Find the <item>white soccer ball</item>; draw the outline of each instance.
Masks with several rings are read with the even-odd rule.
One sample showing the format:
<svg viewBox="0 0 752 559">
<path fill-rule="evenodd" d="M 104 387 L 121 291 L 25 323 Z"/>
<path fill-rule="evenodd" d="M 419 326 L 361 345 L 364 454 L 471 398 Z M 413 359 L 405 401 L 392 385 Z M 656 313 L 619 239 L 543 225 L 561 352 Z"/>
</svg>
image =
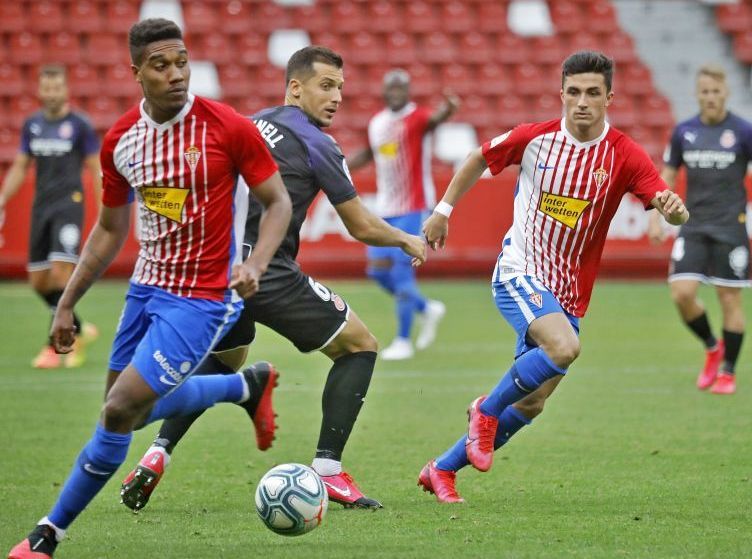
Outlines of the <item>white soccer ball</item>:
<svg viewBox="0 0 752 559">
<path fill-rule="evenodd" d="M 295 463 L 277 465 L 267 472 L 260 481 L 255 491 L 255 502 L 258 515 L 269 529 L 280 535 L 293 536 L 305 534 L 320 525 L 327 510 L 329 500 L 325 486 L 316 472 L 308 466 Z"/>
</svg>

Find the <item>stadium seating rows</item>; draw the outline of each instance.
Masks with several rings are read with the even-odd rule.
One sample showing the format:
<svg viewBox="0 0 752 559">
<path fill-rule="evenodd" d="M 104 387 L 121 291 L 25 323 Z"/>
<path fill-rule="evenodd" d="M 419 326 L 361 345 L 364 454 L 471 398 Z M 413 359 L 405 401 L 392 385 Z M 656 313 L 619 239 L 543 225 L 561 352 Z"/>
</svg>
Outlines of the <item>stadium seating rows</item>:
<svg viewBox="0 0 752 559">
<path fill-rule="evenodd" d="M 316 1 L 313 5 L 287 6 L 264 0 L 184 0 L 181 5 L 191 57 L 216 63 L 224 99 L 245 114 L 282 101 L 283 70 L 270 64 L 267 57 L 268 35 L 276 29 L 305 29 L 314 43 L 324 44 L 346 54 L 346 97 L 334 131 L 343 145 L 362 145 L 367 119 L 381 107 L 380 84 L 383 73 L 393 66 L 404 66 L 412 75 L 412 93 L 420 102 L 439 103 L 442 91 L 449 88 L 463 97 L 463 105 L 456 119 L 474 126 L 483 140 L 520 121 L 552 118 L 561 108 L 556 93 L 560 62 L 568 53 L 584 48 L 597 48 L 616 58 L 618 66 L 615 88 L 619 97 L 610 112 L 611 122 L 644 140 L 647 150 L 656 158 L 672 120 L 668 102 L 655 90 L 649 70 L 640 62 L 630 36 L 620 30 L 613 6 L 606 0 L 548 0 L 554 35 L 524 38 L 508 31 L 507 14 L 510 0 L 401 0 Z M 0 119 L 0 163 L 7 160 L 24 117 L 38 106 L 34 95 L 38 66 L 53 61 L 68 65 L 74 103 L 89 113 L 97 129 L 103 132 L 140 94 L 131 76 L 127 50 L 127 29 L 139 16 L 140 0 L 24 0 L 0 3 Z"/>
</svg>

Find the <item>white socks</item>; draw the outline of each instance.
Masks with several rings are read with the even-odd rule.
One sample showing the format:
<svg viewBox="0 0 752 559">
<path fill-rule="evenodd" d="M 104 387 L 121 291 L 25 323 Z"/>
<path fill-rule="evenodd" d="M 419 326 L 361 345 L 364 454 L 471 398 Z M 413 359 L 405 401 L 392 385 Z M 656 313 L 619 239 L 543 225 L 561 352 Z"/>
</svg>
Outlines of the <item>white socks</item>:
<svg viewBox="0 0 752 559">
<path fill-rule="evenodd" d="M 332 476 L 341 473 L 342 469 L 341 462 L 336 460 L 324 458 L 313 458 L 312 467 L 319 476 Z"/>
<path fill-rule="evenodd" d="M 45 516 L 39 521 L 37 525 L 46 525 L 51 527 L 55 531 L 56 539 L 58 543 L 65 537 L 66 530 L 61 529 L 56 526 L 49 520 L 47 516 Z"/>
</svg>

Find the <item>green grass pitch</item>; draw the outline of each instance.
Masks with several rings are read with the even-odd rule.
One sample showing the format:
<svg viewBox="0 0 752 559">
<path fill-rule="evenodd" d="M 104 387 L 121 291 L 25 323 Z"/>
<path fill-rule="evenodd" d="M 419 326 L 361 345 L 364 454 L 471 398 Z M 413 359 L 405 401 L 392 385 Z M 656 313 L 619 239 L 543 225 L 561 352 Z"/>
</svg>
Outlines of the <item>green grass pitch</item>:
<svg viewBox="0 0 752 559">
<path fill-rule="evenodd" d="M 509 365 L 514 341 L 512 332 L 494 308 L 487 282 L 424 282 L 424 292 L 447 303 L 448 312 L 435 345 L 408 362 L 378 362 L 368 398 L 344 456 L 344 464 L 367 493 L 383 501 L 385 509 L 375 512 L 345 510 L 333 504 L 321 527 L 301 538 L 283 538 L 263 528 L 251 503 L 256 481 L 275 463 L 311 461 L 318 433 L 321 391 L 329 365 L 323 355 L 300 355 L 287 341 L 262 328 L 250 358 L 272 360 L 283 373 L 276 397 L 280 425 L 275 446 L 265 454 L 256 450 L 245 412 L 231 405 L 219 405 L 200 420 L 175 453 L 173 463 L 149 506 L 137 516 L 118 504 L 119 483 L 154 436 L 156 425 L 136 434 L 127 462 L 71 528 L 57 559 L 279 558 L 450 558 L 454 557 L 563 558 L 674 558 L 752 557 L 752 413 L 752 341 L 747 340 L 740 356 L 738 393 L 731 397 L 702 394 L 693 385 L 703 358 L 701 347 L 680 324 L 662 283 L 602 283 L 597 286 L 588 316 L 582 321 L 582 354 L 548 404 L 545 413 L 497 454 L 494 468 L 484 475 L 468 467 L 458 475 L 458 487 L 467 504 L 442 506 L 415 485 L 422 464 L 445 449 L 466 429 L 465 408 L 474 397 L 491 389 Z M 107 356 L 127 284 L 106 282 L 96 285 L 79 306 L 84 317 L 98 324 L 103 335 L 91 349 L 89 363 L 80 370 L 35 371 L 28 364 L 43 340 L 47 316 L 43 307 L 24 283 L 0 283 L 0 419 L 0 552 L 7 552 L 51 506 L 79 450 L 92 431 L 101 405 Z M 327 283 L 348 300 L 384 345 L 390 341 L 394 322 L 390 301 L 370 283 L 333 281 Z M 713 292 L 702 291 L 717 331 L 721 323 Z"/>
</svg>

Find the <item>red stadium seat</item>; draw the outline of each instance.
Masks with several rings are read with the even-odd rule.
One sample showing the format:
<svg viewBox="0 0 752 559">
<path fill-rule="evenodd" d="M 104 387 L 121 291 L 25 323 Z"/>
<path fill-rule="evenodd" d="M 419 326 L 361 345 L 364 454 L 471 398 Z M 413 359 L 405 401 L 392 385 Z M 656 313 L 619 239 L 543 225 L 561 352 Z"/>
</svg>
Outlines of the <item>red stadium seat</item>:
<svg viewBox="0 0 752 559">
<path fill-rule="evenodd" d="M 548 81 L 541 68 L 537 65 L 529 63 L 523 63 L 514 67 L 513 76 L 514 90 L 519 94 L 525 96 L 536 96 L 545 91 L 549 91 L 552 85 Z"/>
<path fill-rule="evenodd" d="M 24 31 L 10 36 L 9 47 L 8 52 L 9 56 L 9 60 L 14 60 L 17 64 L 29 65 L 38 64 L 44 62 L 45 53 L 39 35 Z"/>
<path fill-rule="evenodd" d="M 493 122 L 496 117 L 495 111 L 489 103 L 486 97 L 477 95 L 467 95 L 462 100 L 462 104 L 457 115 L 454 119 L 459 122 L 466 122 L 474 126 L 487 126 L 489 122 Z"/>
<path fill-rule="evenodd" d="M 502 35 L 507 33 L 507 17 L 506 4 L 501 2 L 489 1 L 478 4 L 478 32 L 496 34 Z"/>
<path fill-rule="evenodd" d="M 92 0 L 76 0 L 70 4 L 67 17 L 64 25 L 65 29 L 75 34 L 84 33 L 100 33 L 104 28 L 104 22 L 99 8 L 99 4 Z"/>
<path fill-rule="evenodd" d="M 530 51 L 531 61 L 545 65 L 560 65 L 562 61 L 569 53 L 569 49 L 567 45 L 563 44 L 560 38 L 556 36 L 548 36 L 544 37 L 537 37 L 532 40 Z"/>
<path fill-rule="evenodd" d="M 314 5 L 296 6 L 292 8 L 293 27 L 299 29 L 304 29 L 310 33 L 314 33 L 323 32 L 329 30 L 331 23 L 330 19 L 326 12 L 322 9 L 321 5 L 315 4 Z"/>
<path fill-rule="evenodd" d="M 252 23 L 246 30 L 246 32 L 252 31 L 269 32 L 279 29 L 288 29 L 292 27 L 293 23 L 293 19 L 292 12 L 284 7 L 274 2 L 265 1 L 267 2 L 252 3 Z"/>
<path fill-rule="evenodd" d="M 554 2 L 549 2 L 549 7 L 552 20 L 557 34 L 572 35 L 584 29 L 589 25 L 584 16 L 581 6 L 575 3 L 564 0 L 558 0 Z"/>
<path fill-rule="evenodd" d="M 456 61 L 457 51 L 450 37 L 444 33 L 440 32 L 431 32 L 424 38 L 421 51 L 421 61 L 429 63 L 448 64 Z"/>
<path fill-rule="evenodd" d="M 9 98 L 23 95 L 36 90 L 36 85 L 32 85 L 26 81 L 20 67 L 14 64 L 5 63 L 0 65 L 0 83 L 3 85 L 0 88 L 0 97 L 7 97 Z"/>
<path fill-rule="evenodd" d="M 241 0 L 224 0 L 218 7 L 221 28 L 224 33 L 231 34 L 247 35 L 252 33 L 248 33 L 250 29 L 254 29 L 255 15 L 251 15 L 252 3 Z"/>
<path fill-rule="evenodd" d="M 6 124 L 0 126 L 0 165 L 4 164 L 7 165 L 13 161 L 19 151 L 20 144 L 20 140 L 19 136 L 15 130 L 11 130 Z M 5 169 L 3 169 L 1 174 L 5 174 Z"/>
<path fill-rule="evenodd" d="M 528 42 L 516 35 L 510 33 L 506 33 L 499 36 L 497 40 L 497 44 L 494 57 L 490 62 L 505 64 L 517 64 L 530 59 Z"/>
<path fill-rule="evenodd" d="M 498 130 L 494 135 L 511 129 L 520 123 L 532 121 L 532 111 L 521 97 L 513 95 L 505 95 L 500 98 L 497 104 L 494 108 L 495 117 L 492 121 L 498 124 Z"/>
<path fill-rule="evenodd" d="M 255 72 L 251 68 L 232 63 L 219 67 L 218 71 L 223 98 L 234 98 L 252 96 L 255 88 Z"/>
<path fill-rule="evenodd" d="M 385 49 L 387 62 L 392 65 L 402 66 L 419 61 L 418 51 L 415 43 L 414 36 L 399 32 L 387 35 Z"/>
<path fill-rule="evenodd" d="M 614 100 L 608 109 L 608 120 L 613 126 L 621 130 L 628 129 L 636 125 L 639 121 L 639 115 L 634 106 L 630 97 L 622 96 Z"/>
<path fill-rule="evenodd" d="M 267 54 L 267 37 L 256 33 L 247 33 L 232 39 L 232 44 L 241 63 L 248 66 L 261 66 L 268 63 Z"/>
<path fill-rule="evenodd" d="M 221 65 L 235 61 L 238 53 L 237 47 L 234 47 L 228 37 L 220 33 L 211 33 L 204 36 L 201 49 L 202 59 L 208 60 L 216 64 Z"/>
<path fill-rule="evenodd" d="M 561 99 L 558 95 L 546 93 L 535 98 L 531 111 L 530 116 L 532 120 L 537 122 L 560 118 L 562 115 L 562 104 Z"/>
<path fill-rule="evenodd" d="M 633 41 L 629 35 L 620 31 L 608 35 L 602 43 L 600 50 L 615 60 L 619 64 L 628 64 L 637 61 Z"/>
<path fill-rule="evenodd" d="M 271 100 L 267 105 L 267 99 L 254 94 L 251 96 L 244 96 L 233 98 L 224 99 L 223 101 L 231 106 L 242 115 L 249 116 L 268 106 L 275 106 L 282 103 L 282 99 Z"/>
<path fill-rule="evenodd" d="M 13 130 L 20 130 L 25 120 L 33 113 L 37 111 L 40 107 L 35 95 L 30 95 L 27 93 L 11 99 L 9 103 L 10 119 L 10 125 Z"/>
<path fill-rule="evenodd" d="M 358 95 L 370 95 L 372 92 L 378 94 L 378 88 L 373 89 L 372 84 L 368 81 L 366 72 L 367 66 L 362 66 L 350 64 L 344 66 L 344 76 L 345 82 L 343 90 L 346 99 Z"/>
<path fill-rule="evenodd" d="M 427 96 L 438 92 L 439 88 L 438 77 L 435 73 L 432 68 L 422 63 L 412 64 L 406 69 L 410 75 L 410 91 L 413 96 Z"/>
<path fill-rule="evenodd" d="M 368 4 L 367 15 L 369 29 L 375 32 L 382 32 L 389 33 L 399 31 L 402 25 L 402 15 L 398 10 L 394 3 L 386 0 L 382 0 Z"/>
<path fill-rule="evenodd" d="M 102 80 L 95 68 L 91 64 L 81 64 L 75 65 L 68 69 L 68 76 L 69 88 L 74 95 L 82 97 L 92 97 L 100 94 L 100 90 L 106 90 L 107 86 Z"/>
<path fill-rule="evenodd" d="M 48 1 L 33 1 L 29 6 L 29 21 L 33 22 L 33 29 L 35 33 L 45 32 L 50 33 L 59 31 L 64 28 L 64 23 L 61 3 Z"/>
<path fill-rule="evenodd" d="M 78 37 L 66 31 L 61 31 L 49 36 L 45 58 L 48 61 L 58 62 L 67 65 L 71 65 L 79 63 L 82 59 L 82 51 Z"/>
<path fill-rule="evenodd" d="M 86 106 L 86 111 L 90 118 L 95 129 L 102 132 L 108 130 L 122 114 L 120 106 L 111 97 L 103 96 L 98 96 L 90 100 Z"/>
<path fill-rule="evenodd" d="M 23 3 L 19 2 L 10 2 L 0 2 L 0 32 L 20 32 L 28 29 L 26 13 Z"/>
<path fill-rule="evenodd" d="M 191 0 L 183 3 L 183 15 L 185 22 L 185 31 L 188 36 L 199 35 L 215 32 L 219 29 L 218 25 L 219 19 L 217 11 L 214 7 L 207 3 L 195 0 Z"/>
<path fill-rule="evenodd" d="M 613 5 L 606 0 L 596 0 L 596 1 L 586 5 L 586 13 L 585 17 L 588 28 L 595 31 L 600 34 L 611 34 L 619 29 Z"/>
<path fill-rule="evenodd" d="M 338 31 L 343 32 L 352 33 L 356 34 L 369 29 L 369 23 L 361 4 L 353 2 L 339 2 L 332 6 L 331 19 L 337 23 Z"/>
<path fill-rule="evenodd" d="M 474 12 L 466 2 L 454 1 L 443 4 L 441 11 L 441 27 L 443 31 L 454 33 L 463 33 L 475 30 L 477 28 L 477 24 Z"/>
<path fill-rule="evenodd" d="M 87 47 L 85 53 L 85 59 L 88 63 L 100 66 L 105 66 L 129 61 L 129 55 L 127 46 L 127 42 L 119 40 L 115 35 L 104 34 L 102 35 L 93 35 L 89 37 Z"/>
<path fill-rule="evenodd" d="M 344 53 L 345 45 L 342 35 L 338 35 L 330 32 L 314 33 L 311 40 L 313 44 L 324 46 L 338 53 Z"/>
<path fill-rule="evenodd" d="M 461 34 L 458 39 L 459 43 L 458 47 L 462 57 L 462 60 L 466 63 L 484 65 L 495 62 L 495 53 L 487 36 L 474 30 L 466 33 Z"/>
<path fill-rule="evenodd" d="M 285 74 L 284 70 L 270 65 L 266 65 L 258 69 L 256 76 L 254 89 L 248 94 L 251 96 L 257 96 L 263 98 L 265 104 L 270 103 L 266 100 L 272 100 L 271 104 L 276 105 L 281 104 L 284 100 Z"/>
<path fill-rule="evenodd" d="M 511 73 L 504 66 L 497 64 L 490 63 L 480 66 L 476 81 L 477 92 L 486 95 L 501 95 L 509 92 L 512 86 L 511 79 Z"/>
<path fill-rule="evenodd" d="M 449 64 L 442 67 L 441 74 L 441 78 L 442 90 L 449 90 L 461 97 L 473 93 L 479 93 L 478 82 L 474 78 L 467 65 L 453 64 Z"/>
<path fill-rule="evenodd" d="M 602 37 L 597 35 L 581 31 L 572 37 L 569 43 L 569 51 L 572 53 L 584 50 L 601 50 Z"/>
<path fill-rule="evenodd" d="M 419 33 L 428 33 L 435 32 L 436 29 L 440 29 L 440 21 L 432 5 L 420 0 L 407 2 L 403 24 L 403 29 Z"/>
<path fill-rule="evenodd" d="M 650 70 L 639 61 L 636 61 L 630 64 L 622 66 L 618 68 L 614 78 L 615 82 L 613 86 L 614 90 L 620 95 L 643 95 L 648 94 L 653 91 L 652 76 Z"/>
<path fill-rule="evenodd" d="M 113 97 L 127 101 L 130 105 L 135 99 L 140 99 L 142 95 L 142 91 L 133 74 L 130 63 L 122 62 L 107 66 L 106 71 L 106 78 L 102 90 Z"/>
<path fill-rule="evenodd" d="M 374 64 L 382 61 L 384 56 L 382 43 L 371 33 L 361 32 L 352 36 L 346 51 L 347 60 L 354 64 L 360 64 L 365 65 Z"/>
<path fill-rule="evenodd" d="M 371 117 L 384 107 L 383 102 L 377 98 L 365 96 L 361 96 L 348 100 L 346 99 L 343 104 L 347 111 L 348 117 L 346 122 L 347 126 L 356 129 L 365 129 Z"/>
<path fill-rule="evenodd" d="M 641 117 L 642 124 L 653 128 L 661 128 L 669 126 L 673 123 L 673 119 L 671 106 L 667 99 L 660 95 L 656 92 L 646 98 L 637 109 Z"/>
<path fill-rule="evenodd" d="M 106 27 L 108 31 L 116 33 L 127 33 L 132 25 L 139 20 L 139 11 L 138 4 L 127 0 L 116 0 L 106 3 L 107 14 L 106 17 Z"/>
<path fill-rule="evenodd" d="M 741 62 L 748 64 L 752 64 L 752 31 L 740 33 L 735 36 L 733 42 L 733 49 L 735 57 Z"/>
<path fill-rule="evenodd" d="M 752 7 L 745 2 L 730 4 L 723 4 L 716 7 L 716 17 L 719 28 L 723 31 L 730 34 L 742 33 L 748 31 L 752 28 Z"/>
</svg>

